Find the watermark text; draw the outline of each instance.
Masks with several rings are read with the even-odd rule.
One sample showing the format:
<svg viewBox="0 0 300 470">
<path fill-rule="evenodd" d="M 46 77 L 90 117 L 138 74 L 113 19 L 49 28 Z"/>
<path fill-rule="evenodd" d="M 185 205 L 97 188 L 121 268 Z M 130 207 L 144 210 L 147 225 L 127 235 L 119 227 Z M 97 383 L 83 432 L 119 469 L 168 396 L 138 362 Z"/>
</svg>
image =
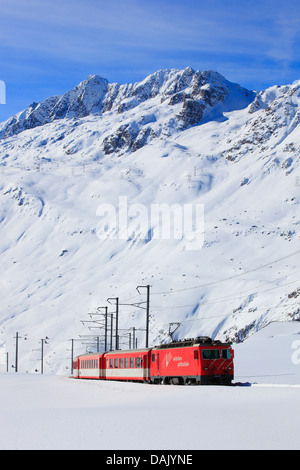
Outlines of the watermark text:
<svg viewBox="0 0 300 470">
<path fill-rule="evenodd" d="M 198 250 L 202 248 L 204 241 L 204 204 L 180 204 L 154 203 L 149 206 L 139 203 L 129 204 L 127 196 L 120 196 L 117 206 L 107 203 L 99 204 L 96 214 L 100 218 L 96 231 L 97 235 L 100 240 L 111 239 L 117 239 L 131 241 L 143 241 L 147 243 L 153 240 L 184 240 L 186 249 L 193 250 Z"/>
</svg>

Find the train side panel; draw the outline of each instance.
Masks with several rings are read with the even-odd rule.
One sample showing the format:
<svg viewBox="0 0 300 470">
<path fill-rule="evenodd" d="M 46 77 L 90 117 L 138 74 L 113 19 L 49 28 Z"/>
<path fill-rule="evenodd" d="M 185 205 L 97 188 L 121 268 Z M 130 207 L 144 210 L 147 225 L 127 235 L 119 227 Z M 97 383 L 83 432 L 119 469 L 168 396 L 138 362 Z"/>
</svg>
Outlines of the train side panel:
<svg viewBox="0 0 300 470">
<path fill-rule="evenodd" d="M 81 379 L 101 379 L 105 378 L 105 365 L 104 354 L 92 354 L 80 356 L 76 358 L 73 364 L 73 377 Z"/>
<path fill-rule="evenodd" d="M 117 351 L 106 353 L 105 357 L 106 363 L 106 380 L 120 380 L 129 381 L 150 382 L 150 350 L 146 349 L 141 350 Z"/>
<path fill-rule="evenodd" d="M 167 383 L 175 379 L 182 384 L 185 378 L 199 375 L 199 361 L 195 360 L 194 353 L 197 352 L 197 347 L 184 347 L 186 348 L 178 347 L 180 348 L 162 349 L 156 349 L 152 350 L 151 359 L 151 381 L 159 383 Z"/>
<path fill-rule="evenodd" d="M 205 347 L 197 345 L 189 347 L 167 348 L 157 348 L 153 349 L 151 355 L 151 381 L 155 383 L 175 383 L 182 384 L 186 383 L 209 384 L 217 383 L 224 384 L 229 384 L 233 379 L 233 351 L 228 345 L 220 346 L 209 346 Z"/>
</svg>

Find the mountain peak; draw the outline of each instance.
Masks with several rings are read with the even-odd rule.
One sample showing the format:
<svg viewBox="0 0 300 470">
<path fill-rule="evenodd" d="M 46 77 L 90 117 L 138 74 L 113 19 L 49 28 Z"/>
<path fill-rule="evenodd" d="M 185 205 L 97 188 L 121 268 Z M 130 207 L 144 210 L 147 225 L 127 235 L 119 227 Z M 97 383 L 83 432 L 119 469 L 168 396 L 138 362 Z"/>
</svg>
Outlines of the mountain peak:
<svg viewBox="0 0 300 470">
<path fill-rule="evenodd" d="M 212 109 L 224 102 L 228 95 L 233 93 L 238 99 L 235 99 L 235 105 L 240 106 L 238 102 L 240 99 L 242 106 L 246 106 L 255 98 L 253 93 L 227 81 L 222 75 L 214 71 L 194 71 L 190 66 L 183 69 L 163 69 L 147 76 L 144 80 L 131 84 L 121 85 L 117 83 L 110 84 L 107 79 L 97 75 L 91 75 L 62 96 L 51 97 L 40 103 L 34 103 L 26 110 L 12 117 L 0 126 L 0 139 L 17 134 L 25 130 L 44 125 L 57 120 L 67 118 L 81 118 L 94 114 L 103 114 L 108 111 L 113 111 L 120 114 L 132 109 L 153 98 L 160 97 L 159 101 L 154 104 L 157 113 L 163 107 L 174 106 L 172 119 L 178 122 L 177 129 L 183 129 L 200 122 L 207 113 L 211 113 Z M 179 104 L 182 109 L 177 109 Z"/>
</svg>

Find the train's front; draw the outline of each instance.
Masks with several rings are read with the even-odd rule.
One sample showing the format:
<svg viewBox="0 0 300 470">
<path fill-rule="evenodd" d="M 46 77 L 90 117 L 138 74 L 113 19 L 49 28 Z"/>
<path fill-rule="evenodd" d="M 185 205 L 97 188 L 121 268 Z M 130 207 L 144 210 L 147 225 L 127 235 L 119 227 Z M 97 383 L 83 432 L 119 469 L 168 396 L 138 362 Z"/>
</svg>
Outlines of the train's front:
<svg viewBox="0 0 300 470">
<path fill-rule="evenodd" d="M 230 344 L 224 344 L 212 345 L 209 347 L 205 347 L 201 348 L 201 384 L 213 384 L 230 385 L 234 378 L 234 351 Z"/>
</svg>

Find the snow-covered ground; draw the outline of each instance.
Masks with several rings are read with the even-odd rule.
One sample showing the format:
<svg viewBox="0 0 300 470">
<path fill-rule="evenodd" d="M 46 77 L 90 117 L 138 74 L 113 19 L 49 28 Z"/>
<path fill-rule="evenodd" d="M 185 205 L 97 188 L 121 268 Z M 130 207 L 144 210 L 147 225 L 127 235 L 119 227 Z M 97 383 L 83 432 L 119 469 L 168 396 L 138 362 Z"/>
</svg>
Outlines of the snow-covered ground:
<svg viewBox="0 0 300 470">
<path fill-rule="evenodd" d="M 119 382 L 79 381 L 64 376 L 5 373 L 0 374 L 0 449 L 93 449 L 116 450 L 179 450 L 214 449 L 299 449 L 300 395 L 300 322 L 277 322 L 256 333 L 243 343 L 235 345 L 236 387 L 212 386 L 159 386 Z"/>
</svg>

